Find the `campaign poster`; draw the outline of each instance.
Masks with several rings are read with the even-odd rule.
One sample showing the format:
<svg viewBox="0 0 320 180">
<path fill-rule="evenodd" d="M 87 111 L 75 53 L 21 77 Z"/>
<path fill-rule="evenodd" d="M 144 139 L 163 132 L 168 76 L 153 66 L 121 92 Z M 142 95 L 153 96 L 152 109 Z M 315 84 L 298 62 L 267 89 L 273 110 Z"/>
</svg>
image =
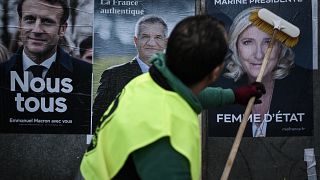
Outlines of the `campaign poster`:
<svg viewBox="0 0 320 180">
<path fill-rule="evenodd" d="M 290 1 L 278 0 L 238 0 L 234 1 L 216 0 L 206 0 L 206 12 L 214 16 L 223 21 L 228 32 L 228 44 L 230 50 L 226 57 L 225 63 L 225 67 L 220 79 L 211 86 L 235 89 L 254 82 L 262 65 L 262 61 L 271 38 L 269 34 L 256 27 L 249 19 L 252 12 L 264 8 L 276 15 L 274 19 L 283 19 L 299 28 L 298 44 L 290 48 L 277 41 L 272 50 L 262 81 L 266 90 L 266 94 L 261 97 L 262 104 L 255 104 L 252 109 L 244 134 L 247 137 L 272 137 L 295 136 L 313 136 L 313 69 L 317 69 L 317 60 L 314 55 L 317 48 L 313 45 L 316 44 L 317 37 L 314 24 L 313 10 L 314 2 L 306 0 L 294 0 Z M 208 109 L 208 137 L 234 137 L 237 132 L 245 110 L 245 105 L 232 104 L 224 107 L 212 108 Z"/>
<path fill-rule="evenodd" d="M 0 17 L 0 36 L 1 44 L 0 53 L 1 57 L 0 62 L 0 133 L 69 134 L 86 134 L 90 133 L 91 127 L 91 101 L 92 67 L 93 1 L 87 0 L 54 1 L 32 0 L 26 0 L 21 4 L 16 0 L 5 0 L 0 2 L 1 10 Z"/>
<path fill-rule="evenodd" d="M 96 124 L 101 118 L 103 114 L 116 96 L 131 79 L 147 71 L 149 66 L 148 61 L 151 55 L 157 52 L 164 52 L 166 47 L 166 42 L 169 35 L 175 24 L 184 18 L 191 15 L 195 15 L 196 4 L 195 0 L 176 1 L 168 0 L 137 0 L 127 1 L 105 0 L 95 1 L 94 20 L 94 64 L 93 69 L 94 73 L 93 82 L 93 124 Z M 143 22 L 141 27 L 136 27 L 137 22 L 142 19 L 149 19 Z M 138 64 L 138 58 L 141 60 Z M 144 64 L 139 63 L 144 62 Z"/>
</svg>

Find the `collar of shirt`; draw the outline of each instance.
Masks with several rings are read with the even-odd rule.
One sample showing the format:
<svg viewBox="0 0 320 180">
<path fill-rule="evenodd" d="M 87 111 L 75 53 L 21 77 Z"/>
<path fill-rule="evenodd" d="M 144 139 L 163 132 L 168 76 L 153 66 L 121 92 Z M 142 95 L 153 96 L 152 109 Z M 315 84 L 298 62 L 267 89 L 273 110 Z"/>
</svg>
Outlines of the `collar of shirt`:
<svg viewBox="0 0 320 180">
<path fill-rule="evenodd" d="M 145 63 L 137 56 L 136 57 L 137 61 L 140 67 L 140 68 L 142 71 L 144 73 L 148 72 L 150 67 Z"/>
<path fill-rule="evenodd" d="M 252 125 L 252 131 L 253 137 L 266 137 L 267 122 L 264 119 L 263 122 L 258 126 L 259 125 L 253 122 Z"/>
<path fill-rule="evenodd" d="M 53 62 L 56 60 L 57 53 L 54 53 L 51 57 L 42 62 L 40 65 L 45 67 L 44 71 L 43 72 L 42 77 L 46 77 L 45 76 Z M 26 54 L 24 50 L 23 51 L 23 70 L 26 71 L 27 71 L 29 67 L 33 65 L 38 65 L 30 59 Z M 32 73 L 30 71 L 29 73 L 29 78 L 31 74 L 31 78 L 32 77 Z"/>
</svg>

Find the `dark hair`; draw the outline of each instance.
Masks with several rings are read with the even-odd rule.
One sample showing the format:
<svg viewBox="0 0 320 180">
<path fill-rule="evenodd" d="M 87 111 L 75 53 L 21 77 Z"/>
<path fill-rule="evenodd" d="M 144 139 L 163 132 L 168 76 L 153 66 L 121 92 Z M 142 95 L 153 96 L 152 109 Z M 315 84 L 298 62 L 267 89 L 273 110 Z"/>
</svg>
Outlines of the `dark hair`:
<svg viewBox="0 0 320 180">
<path fill-rule="evenodd" d="M 226 32 L 223 23 L 211 16 L 207 15 L 199 15 L 186 18 L 177 24 L 171 33 L 170 38 L 169 36 L 166 52 L 166 62 L 167 66 L 182 82 L 188 86 L 192 85 L 200 81 L 212 71 L 216 67 L 222 63 L 227 52 Z"/>
<path fill-rule="evenodd" d="M 154 24 L 158 23 L 162 25 L 163 25 L 164 29 L 164 34 L 166 38 L 168 35 L 168 28 L 167 24 L 163 18 L 159 16 L 151 14 L 143 16 L 137 21 L 137 22 L 135 26 L 135 35 L 137 38 L 141 31 L 141 25 L 144 24 Z"/>
<path fill-rule="evenodd" d="M 88 36 L 87 38 L 83 39 L 79 45 L 80 51 L 79 49 L 80 55 L 80 57 L 82 57 L 87 49 L 93 48 L 92 47 L 92 36 Z"/>
<path fill-rule="evenodd" d="M 52 5 L 57 3 L 61 5 L 63 9 L 63 14 L 60 20 L 60 25 L 64 24 L 68 19 L 69 17 L 69 8 L 68 1 L 66 0 L 40 0 L 43 1 L 47 2 Z M 20 0 L 18 3 L 17 7 L 17 11 L 20 19 L 22 18 L 22 6 L 25 0 Z"/>
</svg>

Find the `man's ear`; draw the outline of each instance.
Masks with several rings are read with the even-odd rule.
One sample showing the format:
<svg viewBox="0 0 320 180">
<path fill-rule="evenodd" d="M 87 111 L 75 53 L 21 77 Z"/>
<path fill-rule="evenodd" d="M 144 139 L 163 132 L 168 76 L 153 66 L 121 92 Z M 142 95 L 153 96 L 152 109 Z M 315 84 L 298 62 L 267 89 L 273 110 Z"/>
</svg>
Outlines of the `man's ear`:
<svg viewBox="0 0 320 180">
<path fill-rule="evenodd" d="M 212 83 L 216 81 L 220 76 L 223 69 L 224 65 L 222 62 L 221 64 L 214 68 L 211 72 L 208 77 L 210 82 Z"/>
<path fill-rule="evenodd" d="M 22 21 L 20 17 L 19 20 L 19 29 L 22 29 Z"/>
<path fill-rule="evenodd" d="M 134 40 L 135 47 L 137 47 L 138 41 L 138 39 L 135 35 L 133 40 Z"/>
<path fill-rule="evenodd" d="M 68 24 L 66 23 L 62 24 L 64 25 L 60 25 L 59 34 L 60 37 L 63 37 L 65 34 L 67 27 Z"/>
</svg>

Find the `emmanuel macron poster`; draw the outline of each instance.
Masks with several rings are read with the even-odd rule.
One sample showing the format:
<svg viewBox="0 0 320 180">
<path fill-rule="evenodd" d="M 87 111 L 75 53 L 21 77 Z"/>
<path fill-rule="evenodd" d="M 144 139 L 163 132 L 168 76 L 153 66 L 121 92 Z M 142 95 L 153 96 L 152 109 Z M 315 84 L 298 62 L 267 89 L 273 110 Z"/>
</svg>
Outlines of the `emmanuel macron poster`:
<svg viewBox="0 0 320 180">
<path fill-rule="evenodd" d="M 0 133 L 38 133 L 47 134 L 51 133 L 76 134 L 86 134 L 90 132 L 91 128 L 91 96 L 92 60 L 83 58 L 82 54 L 90 53 L 92 31 L 93 11 L 93 1 L 74 1 L 69 5 L 69 1 L 13 0 L 3 1 L 0 4 L 3 9 L 1 16 L 1 23 L 2 27 L 0 31 L 1 36 L 0 83 Z M 82 46 L 86 38 L 89 38 L 88 45 Z"/>
</svg>

